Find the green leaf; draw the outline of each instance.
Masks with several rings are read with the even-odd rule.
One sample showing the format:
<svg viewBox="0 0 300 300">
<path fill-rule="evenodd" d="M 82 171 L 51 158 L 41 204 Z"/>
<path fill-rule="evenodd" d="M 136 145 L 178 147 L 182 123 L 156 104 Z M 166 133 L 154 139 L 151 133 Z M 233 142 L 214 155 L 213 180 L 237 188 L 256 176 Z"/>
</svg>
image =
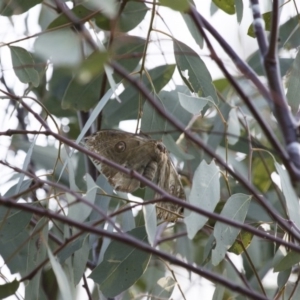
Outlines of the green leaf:
<svg viewBox="0 0 300 300">
<path fill-rule="evenodd" d="M 228 249 L 235 241 L 240 231 L 240 229 L 230 226 L 221 222 L 217 221 L 214 228 L 214 234 L 216 241 L 216 247 L 212 251 L 212 264 L 215 266 L 219 264 L 223 259 Z M 231 220 L 237 221 L 243 223 L 246 217 L 251 199 L 251 196 L 243 194 L 235 194 L 230 197 L 227 201 L 220 215 L 225 217 Z"/>
<path fill-rule="evenodd" d="M 276 162 L 275 161 L 275 166 L 278 173 L 280 177 L 281 184 L 283 193 L 285 198 L 287 209 L 288 214 L 291 221 L 294 222 L 297 227 L 300 228 L 300 221 L 299 214 L 300 216 L 299 200 L 297 195 L 296 194 L 295 190 L 292 185 L 287 170 L 282 167 L 281 165 Z"/>
<path fill-rule="evenodd" d="M 235 0 L 213 0 L 213 2 L 214 4 L 225 12 L 229 14 L 235 14 Z"/>
<path fill-rule="evenodd" d="M 23 13 L 29 10 L 29 9 L 42 2 L 42 0 L 25 0 L 27 1 L 21 0 L 2 0 L 0 3 L 0 15 L 7 16 L 18 15 Z"/>
<path fill-rule="evenodd" d="M 189 8 L 189 1 L 187 0 L 159 0 L 159 2 L 162 6 L 166 6 L 176 11 L 184 12 L 188 10 Z"/>
<path fill-rule="evenodd" d="M 74 15 L 80 20 L 84 19 L 86 21 L 90 20 L 90 19 L 95 17 L 95 12 L 86 8 L 84 5 L 78 5 L 69 11 Z M 68 24 L 72 24 L 72 23 L 67 16 L 63 13 L 61 13 L 58 17 L 51 22 L 47 28 L 47 29 L 51 29 L 62 26 Z"/>
<path fill-rule="evenodd" d="M 88 111 L 98 103 L 100 94 L 101 84 L 103 76 L 102 72 L 93 78 L 88 82 L 80 82 L 76 76 L 71 80 L 66 90 L 62 100 L 62 109 L 73 109 L 77 110 Z"/>
<path fill-rule="evenodd" d="M 89 256 L 90 251 L 89 240 L 90 235 L 86 235 L 80 248 L 74 254 L 73 264 L 74 278 L 74 285 L 76 286 L 79 282 L 82 277 L 83 273 L 85 272 L 86 266 Z"/>
<path fill-rule="evenodd" d="M 215 164 L 213 160 L 209 166 L 204 160 L 203 160 L 198 167 L 194 173 L 192 189 L 189 197 L 189 201 L 191 204 L 206 210 L 212 213 L 220 199 L 220 193 L 219 170 Z M 189 239 L 193 239 L 197 232 L 204 226 L 208 219 L 208 217 L 200 215 L 195 212 L 191 212 L 188 216 L 187 210 L 185 210 L 185 216 L 184 221 L 186 225 Z"/>
<path fill-rule="evenodd" d="M 180 93 L 178 93 L 179 101 L 182 107 L 191 113 L 195 115 L 199 114 L 203 109 L 206 105 L 207 103 L 212 101 L 211 97 L 206 98 L 200 97 L 196 97 L 190 96 Z"/>
<path fill-rule="evenodd" d="M 107 62 L 108 58 L 108 52 L 104 52 L 94 51 L 88 58 L 82 62 L 79 68 L 76 73 L 76 78 L 80 83 L 84 84 L 88 83 L 93 80 L 92 79 L 100 74 L 102 74 L 104 68 L 104 64 Z"/>
<path fill-rule="evenodd" d="M 122 32 L 127 32 L 135 28 L 144 18 L 148 10 L 147 6 L 143 3 L 141 2 L 127 1 L 125 7 L 118 18 L 117 24 L 115 25 L 118 30 Z M 111 30 L 111 20 L 104 15 L 99 14 L 101 15 L 96 16 L 95 21 L 96 25 L 100 28 L 107 31 Z"/>
<path fill-rule="evenodd" d="M 252 167 L 252 181 L 255 186 L 262 192 L 264 192 L 264 193 L 268 191 L 272 183 L 272 178 L 270 178 L 270 172 L 271 174 L 274 170 L 275 172 L 274 162 L 273 158 L 269 156 L 265 155 L 262 154 L 262 157 L 255 157 L 253 158 Z"/>
<path fill-rule="evenodd" d="M 265 31 L 270 31 L 271 29 L 272 13 L 273 12 L 269 12 L 262 14 L 262 17 L 264 21 L 265 25 Z M 247 34 L 251 37 L 255 38 L 256 37 L 255 34 L 254 28 L 253 24 L 251 24 L 248 29 L 248 30 Z"/>
<path fill-rule="evenodd" d="M 198 28 L 197 27 L 192 19 L 189 15 L 185 13 L 181 13 L 181 15 L 183 18 L 191 34 L 195 41 L 199 46 L 202 50 L 204 42 L 203 38 L 199 32 Z"/>
<path fill-rule="evenodd" d="M 292 251 L 291 251 L 278 262 L 274 267 L 274 272 L 277 272 L 284 271 L 291 268 L 300 262 L 300 253 Z"/>
<path fill-rule="evenodd" d="M 10 46 L 9 48 L 11 52 L 12 62 L 12 66 L 13 64 L 14 71 L 19 80 L 24 83 L 31 83 L 34 87 L 38 86 L 40 81 L 38 72 L 34 69 L 35 62 L 29 52 L 23 48 L 14 46 Z"/>
<path fill-rule="evenodd" d="M 249 246 L 252 240 L 253 236 L 253 234 L 249 232 L 245 231 L 242 230 L 238 236 L 237 240 L 236 240 L 233 244 L 228 250 L 228 252 L 231 252 L 237 254 L 235 255 L 239 255 L 243 253 L 245 248 L 246 250 L 248 246 Z"/>
<path fill-rule="evenodd" d="M 210 74 L 206 66 L 202 60 L 195 51 L 186 45 L 174 39 L 173 42 L 174 52 L 177 66 L 181 76 L 185 83 L 191 88 L 192 88 L 192 92 L 198 93 L 197 94 L 202 97 L 206 97 L 211 96 L 216 104 L 218 103 L 218 99 L 215 88 L 212 83 L 212 79 Z M 187 75 L 183 75 L 186 70 L 188 73 Z"/>
<path fill-rule="evenodd" d="M 141 276 L 144 272 L 148 264 L 151 255 L 132 246 L 121 243 L 113 240 L 109 245 L 104 255 L 103 261 L 94 269 L 89 277 L 99 284 L 101 292 L 107 297 L 114 297 L 127 289 L 135 283 Z M 147 242 L 147 234 L 144 227 L 138 227 L 127 233 L 143 242 Z"/>
<path fill-rule="evenodd" d="M 294 116 L 298 112 L 300 101 L 299 97 L 300 91 L 300 54 L 299 50 L 298 52 L 292 66 L 291 72 L 288 74 L 287 79 L 288 77 L 287 84 L 287 97 L 289 105 Z"/>
<path fill-rule="evenodd" d="M 19 287 L 19 281 L 15 279 L 13 281 L 2 285 L 0 285 L 0 298 L 3 299 L 12 295 L 15 294 Z"/>
</svg>

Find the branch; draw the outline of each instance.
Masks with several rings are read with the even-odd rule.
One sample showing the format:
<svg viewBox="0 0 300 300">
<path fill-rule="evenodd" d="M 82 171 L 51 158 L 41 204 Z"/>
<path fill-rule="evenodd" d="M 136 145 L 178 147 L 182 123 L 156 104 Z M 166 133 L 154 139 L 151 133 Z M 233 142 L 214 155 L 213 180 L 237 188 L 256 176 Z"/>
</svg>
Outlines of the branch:
<svg viewBox="0 0 300 300">
<path fill-rule="evenodd" d="M 89 232 L 97 235 L 107 237 L 129 245 L 134 246 L 146 252 L 160 257 L 176 265 L 180 266 L 197 274 L 211 281 L 219 283 L 232 290 L 247 296 L 253 299 L 268 300 L 265 296 L 244 287 L 210 271 L 208 271 L 201 267 L 197 267 L 180 260 L 174 256 L 156 249 L 145 243 L 125 233 L 119 234 L 105 230 L 106 229 L 96 228 L 76 221 L 50 211 L 46 209 L 33 206 L 28 204 L 18 203 L 11 199 L 0 196 L 0 202 L 3 206 L 12 207 L 22 210 L 31 212 L 38 215 L 45 216 L 75 227 L 83 231 Z M 300 251 L 299 247 L 298 251 Z"/>
</svg>

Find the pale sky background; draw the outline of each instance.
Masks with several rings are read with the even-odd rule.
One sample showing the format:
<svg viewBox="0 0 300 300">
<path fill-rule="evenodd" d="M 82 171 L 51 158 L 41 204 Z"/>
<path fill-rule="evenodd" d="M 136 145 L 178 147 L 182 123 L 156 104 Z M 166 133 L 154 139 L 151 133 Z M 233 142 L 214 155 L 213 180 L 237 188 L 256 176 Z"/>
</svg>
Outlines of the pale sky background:
<svg viewBox="0 0 300 300">
<path fill-rule="evenodd" d="M 252 21 L 252 17 L 249 7 L 249 2 L 244 0 L 244 13 L 241 25 L 237 27 L 236 16 L 231 16 L 219 11 L 210 17 L 210 0 L 195 0 L 197 8 L 226 39 L 229 44 L 234 46 L 235 51 L 245 60 L 257 47 L 256 40 L 246 35 L 247 30 Z M 160 13 L 165 19 L 172 33 L 176 38 L 185 43 L 200 55 L 211 73 L 213 79 L 222 78 L 222 74 L 208 56 L 209 52 L 206 48 L 200 49 L 191 36 L 184 22 L 180 15 L 166 8 L 160 8 Z M 0 17 L 0 41 L 6 43 L 35 33 L 40 32 L 38 21 L 40 6 L 36 5 L 30 12 L 28 29 L 33 30 L 24 34 L 24 19 L 28 17 L 28 13 L 21 15 L 12 17 L 13 27 L 7 17 Z M 185 293 L 187 299 L 198 299 L 200 291 L 202 300 L 208 300 L 212 298 L 214 288 L 211 283 L 201 278 L 198 275 L 192 274 L 191 282 L 186 272 L 179 271 L 176 266 L 172 266 L 172 269 L 177 270 L 177 279 L 180 283 Z M 9 78 L 8 83 L 11 87 L 13 86 L 16 93 L 21 95 L 26 87 L 16 79 L 12 67 L 10 55 L 9 51 L 7 47 L 0 47 L 0 54 L 1 62 L 6 73 L 5 78 Z M 8 101 L 0 99 L 0 131 L 16 128 L 17 120 L 11 107 L 8 114 L 6 111 Z M 20 151 L 15 159 L 7 150 L 11 140 L 7 137 L 0 136 L 0 159 L 6 159 L 9 161 L 13 161 L 16 166 L 21 167 L 25 156 L 24 152 Z M 163 64 L 164 62 L 156 43 L 151 43 L 148 49 L 147 62 L 146 67 L 151 68 Z M 153 33 L 153 39 L 160 38 L 164 53 L 169 63 L 175 62 L 172 52 L 172 45 L 170 41 L 165 41 L 167 37 Z M 6 184 L 11 172 L 5 169 L 0 164 L 0 193 L 3 195 L 9 187 L 15 183 Z M 146 36 L 148 29 L 150 14 L 148 13 L 146 18 L 140 25 L 129 33 L 133 35 Z M 284 7 L 281 23 L 290 17 L 295 15 L 295 10 L 292 3 L 290 3 Z M 228 66 L 232 66 L 232 64 L 217 43 L 212 40 L 215 49 Z M 15 44 L 15 46 L 20 46 L 30 50 L 34 42 L 34 38 Z M 162 21 L 156 16 L 155 27 L 169 33 Z M 270 11 L 270 0 L 259 1 L 263 4 L 262 12 Z M 13 280 L 16 275 L 10 275 L 5 266 L 0 270 L 9 280 Z M 122 129 L 133 131 L 132 123 L 122 123 Z M 182 299 L 177 289 L 172 296 L 173 300 Z M 30 116 L 30 120 L 32 129 L 36 128 L 37 123 L 35 119 Z M 182 83 L 178 73 L 175 77 L 176 82 Z M 38 140 L 37 144 L 46 145 L 42 138 Z M 85 291 L 77 299 L 85 299 Z M 236 75 L 235 67 L 229 69 Z M 4 262 L 0 260 L 0 267 Z M 15 297 L 10 297 L 9 299 L 15 299 Z M 4 282 L 0 278 L 0 283 Z M 239 259 L 236 260 L 239 265 Z M 267 276 L 270 278 L 271 274 Z"/>
</svg>

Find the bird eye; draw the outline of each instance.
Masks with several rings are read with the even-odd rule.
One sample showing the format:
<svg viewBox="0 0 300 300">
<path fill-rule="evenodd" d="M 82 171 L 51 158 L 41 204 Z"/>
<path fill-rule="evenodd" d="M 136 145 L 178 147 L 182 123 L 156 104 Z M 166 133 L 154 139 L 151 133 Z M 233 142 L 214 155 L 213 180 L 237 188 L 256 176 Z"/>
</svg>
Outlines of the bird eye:
<svg viewBox="0 0 300 300">
<path fill-rule="evenodd" d="M 117 143 L 114 147 L 116 151 L 116 152 L 120 153 L 125 151 L 126 149 L 126 143 L 122 141 L 121 141 Z"/>
</svg>

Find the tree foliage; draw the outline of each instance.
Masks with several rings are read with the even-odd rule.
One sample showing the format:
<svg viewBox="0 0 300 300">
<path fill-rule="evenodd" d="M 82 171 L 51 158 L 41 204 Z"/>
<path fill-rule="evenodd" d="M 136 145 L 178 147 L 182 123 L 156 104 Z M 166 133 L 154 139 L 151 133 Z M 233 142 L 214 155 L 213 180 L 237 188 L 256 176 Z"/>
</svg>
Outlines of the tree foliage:
<svg viewBox="0 0 300 300">
<path fill-rule="evenodd" d="M 0 160 L 2 178 L 0 200 L 0 254 L 8 271 L 1 274 L 0 299 L 10 296 L 28 299 L 75 299 L 78 285 L 85 299 L 170 299 L 191 299 L 196 296 L 186 289 L 196 279 L 205 278 L 215 286 L 213 299 L 299 299 L 300 223 L 299 199 L 300 157 L 298 138 L 299 92 L 299 55 L 300 35 L 297 2 L 272 0 L 267 11 L 263 11 L 258 0 L 244 1 L 211 1 L 211 14 L 230 15 L 239 27 L 246 13 L 251 13 L 253 22 L 241 34 L 257 41 L 255 50 L 245 61 L 201 12 L 201 2 L 186 1 L 71 1 L 5 0 L 0 3 L 0 22 L 8 22 L 17 32 L 19 21 L 23 22 L 22 37 L 1 43 L 1 76 L 0 91 L 3 114 L 0 145 L 6 149 Z M 175 162 L 187 195 L 183 219 L 174 224 L 156 220 L 151 190 L 159 188 L 152 182 L 112 161 L 104 162 L 142 181 L 146 188 L 137 190 L 133 195 L 117 192 L 87 159 L 87 155 L 103 160 L 100 156 L 82 147 L 80 143 L 83 137 L 101 129 L 117 129 L 128 120 L 135 121 L 136 130 L 163 141 Z M 172 33 L 167 24 L 180 19 L 191 35 L 191 44 L 183 43 L 179 32 Z M 218 80 L 212 77 L 208 62 L 213 61 L 223 75 Z M 164 193 L 164 201 L 180 203 L 180 199 Z M 268 285 L 265 280 L 274 271 L 278 281 Z M 281 17 L 286 10 L 292 12 L 285 20 Z M 136 28 L 148 29 L 137 34 Z M 25 294 L 21 293 L 21 285 L 25 285 Z M 32 21 L 38 16 L 38 27 Z M 199 293 L 203 287 L 199 284 L 196 288 Z"/>
</svg>

